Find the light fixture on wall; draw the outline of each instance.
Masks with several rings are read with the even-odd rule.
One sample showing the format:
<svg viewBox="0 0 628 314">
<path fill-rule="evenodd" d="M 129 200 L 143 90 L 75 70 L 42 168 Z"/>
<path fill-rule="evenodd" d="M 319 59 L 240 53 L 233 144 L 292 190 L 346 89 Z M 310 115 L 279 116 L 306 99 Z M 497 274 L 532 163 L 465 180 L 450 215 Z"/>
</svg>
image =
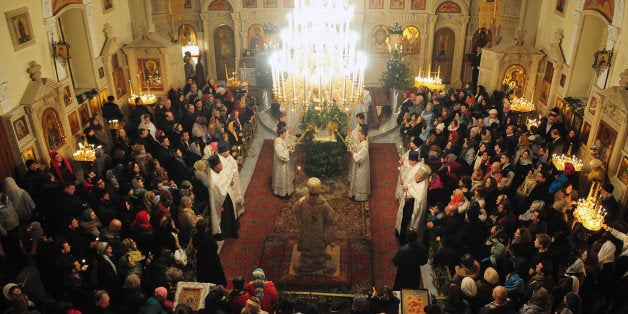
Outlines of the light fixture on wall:
<svg viewBox="0 0 628 314">
<path fill-rule="evenodd" d="M 574 217 L 578 219 L 578 221 L 582 223 L 585 228 L 589 230 L 596 231 L 600 230 L 607 212 L 601 205 L 599 195 L 601 187 L 601 183 L 597 181 L 593 181 L 588 195 L 586 199 L 580 199 L 574 212 Z"/>
<path fill-rule="evenodd" d="M 345 1 L 337 0 L 296 0 L 293 12 L 288 15 L 289 26 L 280 32 L 281 44 L 276 51 L 271 54 L 269 60 L 272 70 L 273 93 L 281 105 L 293 108 L 315 104 L 328 106 L 334 103 L 347 109 L 352 108 L 360 102 L 364 83 L 364 71 L 367 61 L 365 55 L 356 49 L 358 35 L 349 28 L 355 9 Z"/>
</svg>

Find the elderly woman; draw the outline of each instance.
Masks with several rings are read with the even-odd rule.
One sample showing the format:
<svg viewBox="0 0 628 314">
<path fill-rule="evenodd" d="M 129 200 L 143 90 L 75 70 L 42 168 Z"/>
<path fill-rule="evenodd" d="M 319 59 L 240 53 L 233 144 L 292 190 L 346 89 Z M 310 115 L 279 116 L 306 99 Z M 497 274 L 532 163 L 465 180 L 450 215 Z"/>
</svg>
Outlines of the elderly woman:
<svg viewBox="0 0 628 314">
<path fill-rule="evenodd" d="M 191 231 L 196 225 L 199 220 L 203 218 L 202 215 L 196 215 L 193 209 L 193 201 L 189 196 L 185 196 L 181 198 L 179 211 L 178 212 L 178 222 L 180 241 L 182 243 L 188 243 L 190 237 Z"/>
</svg>

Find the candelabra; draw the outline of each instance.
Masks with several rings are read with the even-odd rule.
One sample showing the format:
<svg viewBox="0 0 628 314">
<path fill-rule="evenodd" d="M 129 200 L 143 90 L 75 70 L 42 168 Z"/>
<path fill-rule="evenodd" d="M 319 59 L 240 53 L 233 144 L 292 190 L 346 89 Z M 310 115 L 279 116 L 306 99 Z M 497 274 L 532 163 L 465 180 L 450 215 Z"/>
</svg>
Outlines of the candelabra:
<svg viewBox="0 0 628 314">
<path fill-rule="evenodd" d="M 431 61 L 429 67 L 428 65 L 428 70 L 424 72 L 420 69 L 417 77 L 415 77 L 415 87 L 423 86 L 428 87 L 430 91 L 437 92 L 441 92 L 443 89 L 443 85 L 442 80 L 440 77 L 440 71 L 441 67 L 439 66 L 437 70 L 436 76 L 432 76 L 434 72 L 430 72 L 431 66 Z M 427 76 L 421 76 L 425 74 Z"/>
<path fill-rule="evenodd" d="M 296 0 L 293 12 L 288 15 L 289 27 L 280 32 L 282 47 L 271 55 L 269 61 L 272 69 L 273 91 L 275 96 L 280 104 L 287 107 L 307 106 L 312 103 L 328 105 L 334 102 L 340 106 L 352 108 L 360 102 L 364 81 L 365 55 L 356 50 L 358 36 L 348 27 L 354 15 L 354 9 L 344 0 Z"/>
<path fill-rule="evenodd" d="M 79 149 L 74 153 L 73 154 L 73 158 L 75 161 L 84 162 L 93 162 L 96 158 L 96 148 L 93 144 L 88 144 L 87 139 L 88 138 L 85 138 L 83 143 L 79 143 Z"/>
<path fill-rule="evenodd" d="M 587 199 L 580 199 L 574 212 L 574 217 L 578 219 L 583 225 L 587 229 L 594 231 L 600 230 L 606 215 L 606 210 L 600 205 L 599 192 L 601 188 L 601 182 L 594 181 L 591 186 Z"/>
<path fill-rule="evenodd" d="M 536 107 L 534 103 L 524 98 L 515 98 L 511 103 L 511 107 L 509 108 L 513 111 L 518 112 L 531 112 L 536 110 Z"/>
<path fill-rule="evenodd" d="M 553 154 L 552 157 L 552 162 L 557 170 L 562 171 L 566 170 L 565 169 L 565 164 L 567 163 L 571 163 L 574 167 L 576 172 L 577 171 L 582 171 L 583 167 L 583 165 L 582 160 L 578 158 L 574 155 L 570 156 L 562 154 L 561 155 Z"/>
</svg>

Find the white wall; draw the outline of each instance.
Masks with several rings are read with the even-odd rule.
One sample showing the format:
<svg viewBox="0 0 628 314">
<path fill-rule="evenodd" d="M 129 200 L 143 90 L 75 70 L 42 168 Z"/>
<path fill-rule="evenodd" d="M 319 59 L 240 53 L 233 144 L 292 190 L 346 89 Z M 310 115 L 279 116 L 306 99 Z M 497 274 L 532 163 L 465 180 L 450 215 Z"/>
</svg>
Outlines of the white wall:
<svg viewBox="0 0 628 314">
<path fill-rule="evenodd" d="M 35 61 L 41 65 L 42 77 L 56 79 L 52 54 L 51 41 L 45 27 L 42 0 L 29 0 L 11 1 L 5 0 L 0 2 L 0 11 L 5 12 L 27 6 L 35 39 L 36 44 L 15 52 L 11 43 L 11 38 L 7 26 L 5 17 L 1 17 L 0 41 L 6 44 L 0 46 L 0 74 L 9 84 L 9 90 L 8 105 L 3 105 L 0 109 L 0 114 L 6 113 L 19 104 L 30 78 L 27 70 L 29 61 Z M 103 15 L 101 1 L 93 0 L 84 0 L 84 5 L 73 5 L 72 8 L 84 8 L 88 28 L 86 32 L 90 42 L 84 42 L 90 48 L 94 59 L 99 56 L 105 40 L 103 29 L 104 23 L 108 23 L 114 28 L 114 36 L 118 36 L 123 43 L 132 41 L 131 17 L 127 2 L 123 0 L 114 0 L 114 9 L 108 13 Z M 69 10 L 68 6 L 62 10 Z M 69 53 L 72 54 L 72 46 Z M 95 67 L 99 66 L 95 63 Z"/>
</svg>

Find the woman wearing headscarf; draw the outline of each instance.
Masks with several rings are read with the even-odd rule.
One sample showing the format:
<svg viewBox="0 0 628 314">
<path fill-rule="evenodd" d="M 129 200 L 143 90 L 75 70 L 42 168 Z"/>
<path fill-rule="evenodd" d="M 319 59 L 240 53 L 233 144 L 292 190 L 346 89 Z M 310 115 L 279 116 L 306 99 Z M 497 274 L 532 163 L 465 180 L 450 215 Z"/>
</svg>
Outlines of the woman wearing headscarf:
<svg viewBox="0 0 628 314">
<path fill-rule="evenodd" d="M 511 185 L 511 186 L 516 187 L 520 186 L 520 184 L 524 181 L 530 170 L 534 168 L 531 151 L 527 148 L 524 148 L 519 150 L 519 151 L 516 155 L 514 164 L 515 172 L 515 176 Z"/>
<path fill-rule="evenodd" d="M 86 234 L 92 238 L 96 238 L 100 236 L 100 228 L 103 226 L 93 210 L 89 208 L 86 208 L 79 217 L 79 225 L 82 231 Z"/>
<path fill-rule="evenodd" d="M 209 221 L 206 219 L 201 219 L 196 224 L 196 229 L 197 231 L 192 238 L 192 243 L 196 251 L 196 264 L 197 277 L 199 282 L 209 282 L 219 285 L 226 286 L 227 282 L 218 253 L 218 246 L 215 239 L 210 234 Z"/>
<path fill-rule="evenodd" d="M 149 131 L 149 135 L 155 138 L 157 133 L 157 129 L 156 127 L 151 120 L 151 115 L 149 114 L 143 114 L 141 117 L 141 121 L 138 126 L 138 129 L 145 129 Z"/>
<path fill-rule="evenodd" d="M 65 157 L 64 157 L 59 153 L 54 150 L 50 152 L 50 159 L 51 157 L 50 164 L 52 173 L 53 173 L 58 181 L 62 184 L 69 182 L 73 182 L 77 180 L 73 170 L 70 164 Z"/>
<path fill-rule="evenodd" d="M 131 237 L 136 241 L 137 245 L 141 251 L 147 251 L 151 247 L 151 243 L 153 234 L 153 229 L 149 222 L 150 221 L 150 217 L 149 213 L 145 210 L 141 210 L 136 214 L 135 218 L 131 224 Z"/>
<path fill-rule="evenodd" d="M 15 181 L 12 177 L 6 177 L 5 180 L 5 191 L 9 199 L 13 204 L 13 206 L 18 215 L 20 224 L 25 224 L 29 222 L 31 217 L 32 212 L 36 207 L 36 205 L 29 194 L 23 189 L 18 186 Z"/>
<path fill-rule="evenodd" d="M 248 291 L 253 296 L 255 296 L 261 300 L 261 309 L 270 313 L 274 313 L 274 308 L 277 303 L 279 298 L 278 293 L 272 281 L 266 281 L 264 272 L 261 268 L 257 268 L 252 272 L 253 280 L 245 285 L 244 289 Z"/>
</svg>

